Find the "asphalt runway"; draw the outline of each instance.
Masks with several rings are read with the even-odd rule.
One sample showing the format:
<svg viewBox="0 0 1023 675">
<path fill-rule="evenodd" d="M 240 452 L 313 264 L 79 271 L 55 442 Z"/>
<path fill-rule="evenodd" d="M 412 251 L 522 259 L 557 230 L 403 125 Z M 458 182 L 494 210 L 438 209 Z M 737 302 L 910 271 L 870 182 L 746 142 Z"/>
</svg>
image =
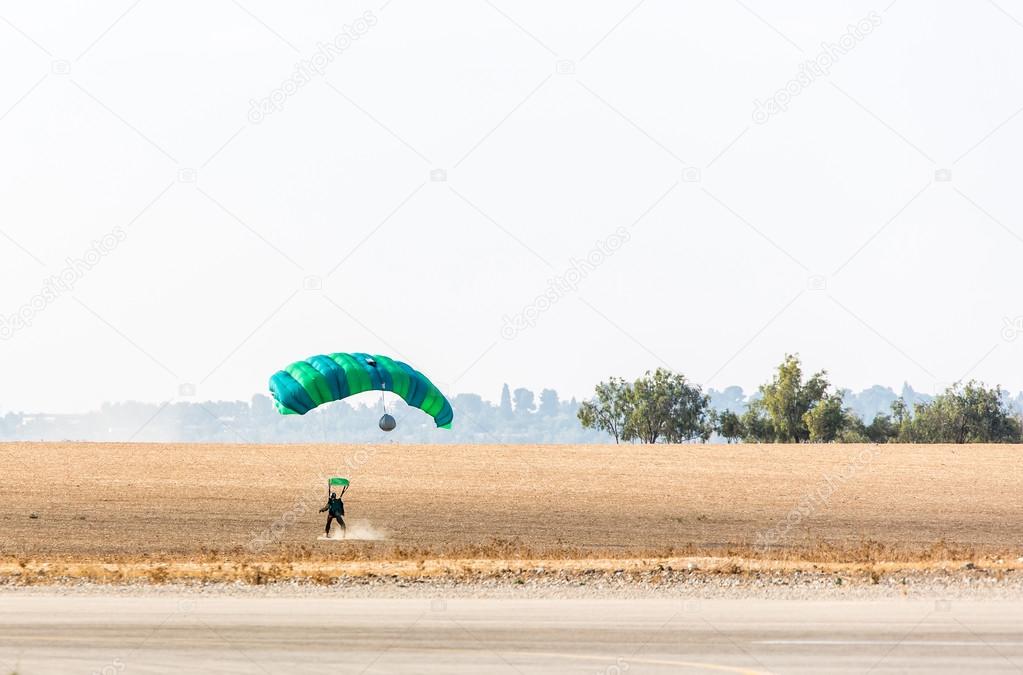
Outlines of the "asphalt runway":
<svg viewBox="0 0 1023 675">
<path fill-rule="evenodd" d="M 321 597 L 233 597 L 198 594 L 127 596 L 66 595 L 0 591 L 0 674 L 97 673 L 103 675 L 182 672 L 231 673 L 577 673 L 607 675 L 650 673 L 772 673 L 1023 672 L 1023 602 L 939 600 L 825 601 L 737 600 L 536 600 L 464 599 L 352 600 L 325 594 Z"/>
</svg>

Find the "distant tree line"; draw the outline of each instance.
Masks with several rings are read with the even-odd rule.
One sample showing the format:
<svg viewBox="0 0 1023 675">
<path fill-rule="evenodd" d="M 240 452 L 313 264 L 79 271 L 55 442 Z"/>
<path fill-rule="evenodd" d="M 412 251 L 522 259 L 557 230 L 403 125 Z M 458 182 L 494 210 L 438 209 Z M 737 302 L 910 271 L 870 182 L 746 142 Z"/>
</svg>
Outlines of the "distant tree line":
<svg viewBox="0 0 1023 675">
<path fill-rule="evenodd" d="M 923 395 L 905 384 L 900 393 L 878 385 L 857 393 L 831 388 L 824 371 L 804 379 L 798 357 L 787 357 L 770 381 L 748 396 L 737 386 L 705 391 L 681 375 L 662 369 L 647 373 L 634 382 L 615 377 L 598 385 L 591 400 L 562 399 L 555 390 L 502 387 L 496 403 L 470 392 L 450 397 L 456 420 L 451 430 L 437 430 L 429 417 L 388 394 L 387 410 L 398 419 L 398 428 L 389 434 L 378 430 L 377 422 L 382 412 L 378 395 L 363 395 L 317 408 L 303 416 L 277 414 L 269 397 L 258 393 L 248 401 L 204 401 L 188 398 L 158 403 L 128 402 L 104 403 L 98 410 L 73 414 L 7 412 L 0 417 L 0 440 L 59 440 L 270 443 L 326 442 L 331 443 L 586 443 L 619 442 L 674 443 L 714 441 L 781 442 L 994 442 L 1021 441 L 1019 410 L 1023 409 L 1023 393 L 1013 398 L 997 387 L 992 390 L 974 382 L 954 386 L 938 396 Z"/>
<path fill-rule="evenodd" d="M 512 389 L 505 383 L 497 405 L 474 393 L 461 393 L 450 398 L 456 420 L 451 430 L 437 429 L 428 415 L 409 407 L 396 396 L 387 395 L 387 411 L 397 419 L 398 426 L 392 433 L 384 433 L 376 425 L 383 411 L 378 392 L 322 406 L 302 416 L 278 414 L 268 396 L 256 393 L 249 401 L 205 401 L 189 399 L 157 403 L 129 402 L 105 403 L 96 411 L 72 414 L 9 412 L 0 417 L 0 440 L 63 440 L 256 443 L 453 443 L 602 443 L 611 440 L 598 431 L 581 428 L 576 419 L 578 404 L 575 399 L 562 400 L 554 389 L 543 389 L 538 396 L 526 388 Z"/>
<path fill-rule="evenodd" d="M 904 395 L 893 399 L 885 412 L 877 412 L 869 423 L 845 404 L 846 392 L 832 388 L 823 370 L 804 378 L 799 357 L 787 354 L 770 381 L 760 386 L 756 395 L 746 402 L 739 391 L 729 395 L 736 408 L 714 409 L 711 396 L 681 375 L 660 368 L 631 382 L 615 377 L 597 385 L 592 399 L 582 402 L 576 415 L 584 428 L 606 431 L 616 442 L 635 441 L 644 443 L 706 441 L 715 434 L 727 441 L 774 443 L 888 443 L 1023 443 L 1023 419 L 1001 387 L 989 388 L 975 381 L 954 384 L 936 396 L 908 402 Z"/>
</svg>

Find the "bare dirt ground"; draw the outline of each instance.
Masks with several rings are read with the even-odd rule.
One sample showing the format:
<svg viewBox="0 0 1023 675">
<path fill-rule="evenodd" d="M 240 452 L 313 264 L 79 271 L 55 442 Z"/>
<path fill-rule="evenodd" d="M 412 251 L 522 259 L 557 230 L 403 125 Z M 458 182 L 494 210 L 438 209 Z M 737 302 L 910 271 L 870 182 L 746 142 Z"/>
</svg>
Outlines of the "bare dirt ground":
<svg viewBox="0 0 1023 675">
<path fill-rule="evenodd" d="M 110 580 L 301 578 L 323 581 L 343 574 L 449 575 L 498 573 L 517 560 L 521 568 L 645 570 L 694 566 L 722 571 L 750 565 L 785 569 L 808 562 L 836 567 L 867 563 L 877 570 L 970 560 L 1008 570 L 1023 566 L 1023 446 L 828 445 L 543 446 L 249 445 L 0 443 L 0 577 L 65 576 Z M 323 541 L 325 477 L 348 476 L 353 484 L 345 498 L 349 522 L 360 534 L 359 540 Z"/>
</svg>

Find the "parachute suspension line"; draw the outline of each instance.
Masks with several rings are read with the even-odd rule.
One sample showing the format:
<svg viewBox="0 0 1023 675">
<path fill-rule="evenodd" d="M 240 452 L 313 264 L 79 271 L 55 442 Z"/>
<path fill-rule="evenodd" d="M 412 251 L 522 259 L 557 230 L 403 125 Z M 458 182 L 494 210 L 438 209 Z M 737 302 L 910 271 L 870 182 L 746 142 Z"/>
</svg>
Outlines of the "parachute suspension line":
<svg viewBox="0 0 1023 675">
<path fill-rule="evenodd" d="M 381 401 L 382 415 L 378 425 L 382 431 L 389 432 L 395 429 L 396 424 L 394 418 L 388 413 L 386 404 L 385 389 L 381 389 Z"/>
</svg>

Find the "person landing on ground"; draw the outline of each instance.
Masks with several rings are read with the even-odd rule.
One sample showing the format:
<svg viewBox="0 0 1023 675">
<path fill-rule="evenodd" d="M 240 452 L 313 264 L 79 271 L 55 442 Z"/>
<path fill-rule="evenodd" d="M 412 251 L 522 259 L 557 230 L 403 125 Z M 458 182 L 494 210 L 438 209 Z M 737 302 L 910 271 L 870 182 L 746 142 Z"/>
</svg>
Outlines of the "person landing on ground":
<svg viewBox="0 0 1023 675">
<path fill-rule="evenodd" d="M 344 519 L 344 505 L 342 499 L 335 492 L 331 492 L 326 505 L 318 511 L 321 513 L 328 512 L 328 515 L 325 527 L 325 536 L 329 538 L 332 520 L 336 520 L 341 530 L 343 536 L 346 530 L 346 525 Z M 342 497 L 347 488 L 346 485 L 342 492 Z"/>
</svg>

